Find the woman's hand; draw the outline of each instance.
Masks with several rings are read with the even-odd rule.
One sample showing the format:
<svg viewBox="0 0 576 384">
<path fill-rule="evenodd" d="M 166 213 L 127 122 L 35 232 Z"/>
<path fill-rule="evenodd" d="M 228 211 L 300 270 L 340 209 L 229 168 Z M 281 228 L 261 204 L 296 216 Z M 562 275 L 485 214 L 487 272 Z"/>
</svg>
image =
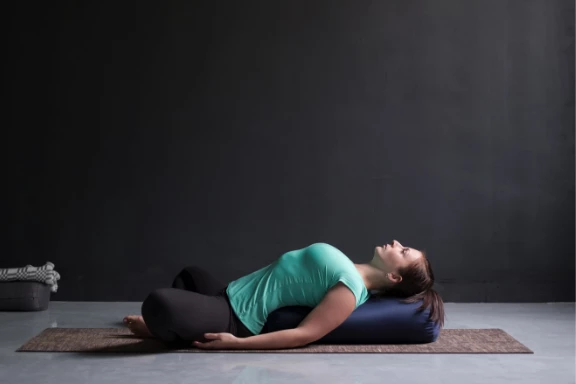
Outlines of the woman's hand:
<svg viewBox="0 0 576 384">
<path fill-rule="evenodd" d="M 207 333 L 203 336 L 210 341 L 204 342 L 194 341 L 193 345 L 201 349 L 237 349 L 241 348 L 241 339 L 229 333 Z"/>
</svg>

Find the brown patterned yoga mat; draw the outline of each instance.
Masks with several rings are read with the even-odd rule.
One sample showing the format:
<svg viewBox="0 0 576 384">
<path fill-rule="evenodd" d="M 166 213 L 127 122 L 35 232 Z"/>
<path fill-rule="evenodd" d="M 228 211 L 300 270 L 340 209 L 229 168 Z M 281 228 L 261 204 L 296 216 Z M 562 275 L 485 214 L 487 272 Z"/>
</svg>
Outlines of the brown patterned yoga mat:
<svg viewBox="0 0 576 384">
<path fill-rule="evenodd" d="M 236 353 L 240 352 L 277 353 L 452 353 L 457 354 L 534 353 L 501 329 L 443 329 L 437 341 L 428 344 L 348 345 L 310 345 L 302 348 L 278 350 L 202 350 L 192 347 L 188 349 L 171 349 L 157 339 L 140 339 L 131 334 L 128 329 L 122 328 L 47 328 L 38 335 L 28 341 L 16 351 L 21 352 L 77 352 L 100 353 L 156 353 L 167 352 L 190 353 Z"/>
</svg>

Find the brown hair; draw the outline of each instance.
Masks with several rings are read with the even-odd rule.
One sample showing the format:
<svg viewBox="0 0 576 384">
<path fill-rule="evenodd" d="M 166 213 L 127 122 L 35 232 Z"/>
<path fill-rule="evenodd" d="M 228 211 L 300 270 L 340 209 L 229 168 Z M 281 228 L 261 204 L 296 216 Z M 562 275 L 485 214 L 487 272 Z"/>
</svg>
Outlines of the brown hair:
<svg viewBox="0 0 576 384">
<path fill-rule="evenodd" d="M 394 286 L 378 292 L 375 296 L 384 297 L 392 297 L 405 298 L 404 303 L 411 303 L 422 301 L 424 302 L 418 309 L 419 313 L 430 306 L 430 311 L 429 318 L 443 328 L 445 317 L 443 302 L 438 292 L 433 289 L 434 279 L 434 274 L 431 265 L 424 252 L 422 252 L 423 257 L 403 268 L 399 269 L 398 274 L 403 278 L 400 282 L 395 284 Z"/>
</svg>

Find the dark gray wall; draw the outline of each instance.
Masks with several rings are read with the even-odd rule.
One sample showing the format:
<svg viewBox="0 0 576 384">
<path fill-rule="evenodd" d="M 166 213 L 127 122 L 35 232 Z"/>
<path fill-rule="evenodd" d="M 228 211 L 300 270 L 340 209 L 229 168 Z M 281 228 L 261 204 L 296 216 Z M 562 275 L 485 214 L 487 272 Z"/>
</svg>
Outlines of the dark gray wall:
<svg viewBox="0 0 576 384">
<path fill-rule="evenodd" d="M 24 5 L 12 14 L 12 47 L 9 52 L 11 105 L 10 125 L 3 142 L 6 234 L 1 251 L 1 267 L 54 262 L 62 278 L 53 300 L 142 300 L 150 289 L 167 285 L 182 266 L 196 264 L 209 269 L 228 281 L 268 264 L 286 251 L 326 241 L 342 249 L 355 262 L 369 262 L 374 246 L 394 239 L 428 251 L 445 301 L 573 301 L 575 241 L 574 200 L 574 1 L 437 0 L 429 1 L 224 2 L 188 1 L 69 5 Z"/>
</svg>

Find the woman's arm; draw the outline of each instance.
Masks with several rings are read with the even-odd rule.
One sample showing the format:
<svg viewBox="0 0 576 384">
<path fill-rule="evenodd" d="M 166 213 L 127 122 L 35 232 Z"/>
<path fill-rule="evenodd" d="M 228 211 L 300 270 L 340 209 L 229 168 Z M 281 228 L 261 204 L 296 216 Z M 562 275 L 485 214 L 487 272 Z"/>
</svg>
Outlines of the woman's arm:
<svg viewBox="0 0 576 384">
<path fill-rule="evenodd" d="M 327 292 L 323 299 L 307 316 L 296 328 L 267 333 L 238 339 L 238 349 L 279 349 L 300 347 L 318 340 L 336 328 L 346 320 L 355 309 L 356 300 L 354 295 L 351 290 L 342 283 L 338 283 Z"/>
</svg>

